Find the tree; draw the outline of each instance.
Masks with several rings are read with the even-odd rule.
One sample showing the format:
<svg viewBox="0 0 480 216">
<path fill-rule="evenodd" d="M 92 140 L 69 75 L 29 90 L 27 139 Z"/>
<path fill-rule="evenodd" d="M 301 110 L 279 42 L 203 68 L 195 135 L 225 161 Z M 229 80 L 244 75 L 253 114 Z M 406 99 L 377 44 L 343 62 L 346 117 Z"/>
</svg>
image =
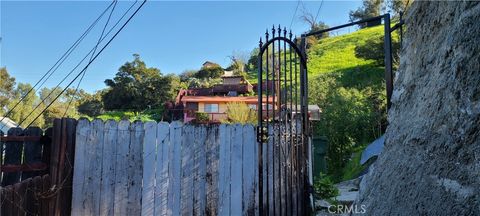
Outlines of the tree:
<svg viewBox="0 0 480 216">
<path fill-rule="evenodd" d="M 27 92 L 33 87 L 29 84 L 19 83 L 13 93 L 13 97 L 9 100 L 9 104 L 7 106 L 7 110 L 11 110 L 9 118 L 18 123 L 24 122 L 20 126 L 25 127 L 31 122 L 32 122 L 35 117 L 39 115 L 41 110 L 45 107 L 41 104 L 37 109 L 33 109 L 39 104 L 39 99 L 34 90 L 27 95 Z M 40 117 L 32 123 L 32 127 L 33 126 L 43 127 L 45 122 L 43 117 Z M 25 94 L 25 99 L 20 102 L 18 106 L 14 109 L 13 108 L 20 100 Z"/>
<path fill-rule="evenodd" d="M 180 81 L 185 82 L 189 80 L 190 78 L 194 78 L 196 74 L 199 71 L 195 70 L 186 70 L 184 71 L 179 75 L 180 79 Z"/>
<path fill-rule="evenodd" d="M 224 70 L 221 66 L 217 64 L 212 64 L 214 65 L 205 66 L 200 69 L 196 74 L 195 77 L 199 79 L 214 78 L 212 79 L 219 78 L 224 74 Z"/>
<path fill-rule="evenodd" d="M 78 104 L 78 96 L 79 95 L 75 94 L 76 90 L 72 88 L 68 89 L 54 101 L 55 98 L 61 93 L 62 89 L 58 88 L 48 89 L 50 88 L 42 88 L 39 93 L 40 101 L 43 101 L 42 106 L 45 107 L 49 106 L 42 115 L 45 121 L 46 126 L 50 126 L 53 125 L 53 120 L 56 118 L 69 117 L 74 118 L 78 118 L 78 113 L 76 108 Z M 84 94 L 83 90 L 79 90 L 80 93 Z"/>
<path fill-rule="evenodd" d="M 380 15 L 382 6 L 384 0 L 363 0 L 363 3 L 361 7 L 354 11 L 350 11 L 349 15 L 350 19 L 351 23 L 352 22 L 369 18 L 375 17 Z M 365 23 L 359 24 L 360 28 L 363 28 L 381 24 L 380 20 L 379 22 L 367 23 Z"/>
<path fill-rule="evenodd" d="M 316 134 L 327 137 L 329 146 L 327 154 L 328 172 L 335 177 L 339 177 L 340 172 L 352 154 L 357 148 L 365 145 L 377 138 L 384 132 L 387 123 L 386 118 L 386 112 L 385 85 L 381 81 L 383 78 L 383 73 L 373 73 L 368 71 L 347 70 L 321 74 L 309 80 L 309 99 L 310 103 L 319 105 L 322 112 L 321 121 L 316 122 L 313 126 Z"/>
<path fill-rule="evenodd" d="M 325 29 L 328 29 L 329 27 L 327 24 L 322 21 L 318 21 L 316 16 L 312 14 L 306 9 L 304 5 L 303 4 L 302 16 L 300 17 L 303 21 L 304 22 L 308 24 L 310 28 L 306 33 L 310 33 Z M 305 38 L 307 39 L 306 40 L 307 48 L 311 47 L 314 44 L 318 43 L 318 40 L 325 38 L 329 36 L 329 32 L 324 32 L 324 33 Z"/>
<path fill-rule="evenodd" d="M 230 57 L 229 55 L 229 57 L 231 61 L 230 65 L 225 69 L 228 71 L 234 71 L 232 72 L 236 75 L 240 75 L 245 76 L 246 74 L 247 67 L 247 63 L 249 59 L 250 56 L 247 53 L 239 51 L 234 51 Z"/>
<path fill-rule="evenodd" d="M 105 84 L 109 87 L 103 95 L 102 98 L 106 110 L 113 110 L 118 109 L 140 111 L 150 108 L 162 107 L 163 103 L 171 100 L 174 96 L 172 93 L 171 78 L 162 75 L 159 69 L 151 67 L 147 67 L 138 54 L 134 54 L 134 60 L 130 62 L 126 62 L 119 70 L 114 78 L 105 80 Z"/>
<path fill-rule="evenodd" d="M 311 27 L 310 31 L 307 33 L 315 32 L 326 29 L 330 28 L 327 24 L 322 21 L 321 21 L 311 26 Z M 329 37 L 329 33 L 328 32 L 324 32 L 324 33 L 316 35 L 313 36 L 318 40 L 320 39 Z"/>
<path fill-rule="evenodd" d="M 250 73 L 257 73 L 258 67 L 258 57 L 260 50 L 258 47 L 256 47 L 251 51 L 249 59 L 247 61 L 247 72 Z"/>
<path fill-rule="evenodd" d="M 93 117 L 95 117 L 104 113 L 103 101 L 102 100 L 103 91 L 98 91 L 93 94 L 86 94 L 82 96 L 77 107 L 78 112 L 81 114 Z"/>
<path fill-rule="evenodd" d="M 388 1 L 389 7 L 393 13 L 393 17 L 396 18 L 398 18 L 400 14 L 400 12 L 405 12 L 411 4 L 414 1 L 412 0 L 390 0 Z"/>
<path fill-rule="evenodd" d="M 0 70 L 0 115 L 4 112 L 9 101 L 12 97 L 13 96 L 13 92 L 15 85 L 15 78 L 11 77 L 5 67 L 1 67 Z"/>
</svg>

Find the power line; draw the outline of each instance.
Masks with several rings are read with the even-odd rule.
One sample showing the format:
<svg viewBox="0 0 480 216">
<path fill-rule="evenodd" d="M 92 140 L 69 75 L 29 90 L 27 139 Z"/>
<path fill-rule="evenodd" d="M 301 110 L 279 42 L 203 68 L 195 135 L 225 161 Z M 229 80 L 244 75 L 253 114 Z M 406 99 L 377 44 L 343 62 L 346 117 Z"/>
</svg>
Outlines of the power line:
<svg viewBox="0 0 480 216">
<path fill-rule="evenodd" d="M 79 78 L 80 76 L 90 65 L 105 49 L 115 38 L 123 29 L 137 13 L 143 6 L 146 2 L 148 0 L 144 0 L 142 3 L 129 18 L 103 47 L 102 48 L 86 66 L 80 72 L 62 91 L 53 101 L 38 114 L 26 128 L 27 128 L 41 116 L 53 103 L 53 102 L 59 98 L 61 94 L 62 94 L 67 90 L 69 86 L 75 82 L 75 80 Z"/>
<path fill-rule="evenodd" d="M 88 52 L 72 70 L 52 89 L 49 93 L 33 110 L 36 110 L 41 104 L 45 102 L 45 100 L 51 96 L 54 92 L 55 90 L 59 88 L 62 83 L 76 70 L 95 49 L 95 47 Z M 101 40 L 102 41 L 107 37 L 120 22 L 131 9 L 137 2 L 136 0 L 130 7 L 122 16 L 116 23 L 107 33 Z M 20 125 L 29 117 L 33 114 L 32 112 L 28 114 L 19 124 Z M 55 98 L 58 98 L 61 94 L 57 97 Z M 33 122 L 29 123 L 32 124 Z M 62 93 L 64 92 L 63 90 Z"/>
<path fill-rule="evenodd" d="M 50 77 L 58 68 L 69 56 L 76 48 L 91 30 L 98 22 L 113 4 L 113 1 L 97 18 L 84 32 L 67 50 L 54 64 L 35 84 L 33 87 L 28 90 L 26 94 L 24 94 L 18 102 L 4 115 L 0 121 L 1 122 L 13 112 L 13 111 L 36 87 L 47 75 L 50 75 L 46 78 L 49 79 Z M 46 82 L 44 82 L 38 87 L 40 88 Z M 3 125 L 2 127 L 1 129 L 3 129 Z"/>
<path fill-rule="evenodd" d="M 317 13 L 315 17 L 314 22 L 317 23 L 317 19 L 320 11 L 323 5 L 324 0 L 322 0 L 320 5 L 317 11 Z"/>
<path fill-rule="evenodd" d="M 300 0 L 298 0 L 297 3 L 296 8 L 292 17 L 291 22 L 289 29 L 291 29 L 291 28 L 293 24 L 294 19 L 296 15 L 298 8 L 300 4 Z"/>
<path fill-rule="evenodd" d="M 99 37 L 94 49 L 94 50 L 90 58 L 91 61 L 93 57 L 99 44 L 101 43 L 101 40 L 105 32 L 105 30 L 109 23 L 112 15 L 114 11 L 117 4 L 117 0 L 114 0 L 115 3 L 112 9 L 104 26 L 101 33 L 100 37 Z M 72 96 L 68 104 L 62 117 L 62 119 L 66 115 L 69 108 L 74 99 L 76 94 L 77 94 L 79 87 L 86 73 L 86 70 L 82 75 L 75 89 L 75 91 Z"/>
</svg>

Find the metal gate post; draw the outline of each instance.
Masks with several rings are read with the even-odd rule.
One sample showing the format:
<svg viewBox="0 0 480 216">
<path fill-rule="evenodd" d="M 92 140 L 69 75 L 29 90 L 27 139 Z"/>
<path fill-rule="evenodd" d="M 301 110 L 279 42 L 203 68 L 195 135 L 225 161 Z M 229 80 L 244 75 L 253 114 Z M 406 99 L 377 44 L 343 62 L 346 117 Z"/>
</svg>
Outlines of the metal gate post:
<svg viewBox="0 0 480 216">
<path fill-rule="evenodd" d="M 384 15 L 384 41 L 385 71 L 386 88 L 387 98 L 387 111 L 391 106 L 391 97 L 393 90 L 393 84 L 392 61 L 391 44 L 391 40 L 390 19 L 390 13 L 389 15 L 388 13 Z"/>
<path fill-rule="evenodd" d="M 262 216 L 264 215 L 263 202 L 263 135 L 263 127 L 260 122 L 263 121 L 263 106 L 262 85 L 262 55 L 258 55 L 258 59 L 257 64 L 259 72 L 258 75 L 258 85 L 257 83 L 258 100 L 259 102 L 257 106 L 258 112 L 258 119 L 257 134 L 258 156 L 258 170 L 259 182 L 258 180 L 259 188 L 259 201 L 258 205 L 259 209 L 259 215 Z M 260 49 L 263 45 L 261 37 L 259 43 L 259 47 Z M 268 103 L 267 106 L 268 108 Z"/>
</svg>

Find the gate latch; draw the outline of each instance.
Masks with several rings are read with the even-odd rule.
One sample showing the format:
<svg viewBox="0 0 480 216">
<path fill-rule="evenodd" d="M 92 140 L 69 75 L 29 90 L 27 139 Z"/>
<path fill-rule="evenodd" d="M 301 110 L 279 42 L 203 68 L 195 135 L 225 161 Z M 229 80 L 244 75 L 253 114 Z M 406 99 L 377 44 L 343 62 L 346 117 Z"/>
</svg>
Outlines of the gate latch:
<svg viewBox="0 0 480 216">
<path fill-rule="evenodd" d="M 263 143 L 267 142 L 268 138 L 268 132 L 267 127 L 263 126 L 257 126 L 257 142 L 262 143 Z"/>
</svg>

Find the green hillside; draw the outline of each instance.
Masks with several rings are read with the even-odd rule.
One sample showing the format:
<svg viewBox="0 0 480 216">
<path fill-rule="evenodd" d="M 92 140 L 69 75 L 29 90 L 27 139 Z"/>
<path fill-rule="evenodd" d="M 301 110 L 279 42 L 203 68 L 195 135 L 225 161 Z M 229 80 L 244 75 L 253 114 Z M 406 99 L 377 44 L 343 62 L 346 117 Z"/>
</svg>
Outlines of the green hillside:
<svg viewBox="0 0 480 216">
<path fill-rule="evenodd" d="M 374 62 L 373 60 L 367 60 L 359 58 L 355 56 L 355 47 L 358 45 L 364 44 L 367 39 L 374 38 L 383 37 L 383 26 L 375 27 L 364 29 L 351 33 L 338 36 L 330 37 L 321 40 L 316 44 L 311 47 L 308 51 L 308 69 L 309 75 L 315 75 L 320 73 L 324 73 L 349 70 L 361 67 L 376 70 L 376 71 L 384 69 L 382 68 L 371 66 Z"/>
<path fill-rule="evenodd" d="M 327 160 L 328 174 L 332 176 L 335 181 L 346 180 L 344 176 L 357 177 L 353 175 L 345 175 L 346 170 L 350 171 L 347 165 L 352 163 L 351 155 L 357 149 L 361 149 L 384 132 L 386 125 L 386 100 L 383 59 L 383 26 L 358 30 L 352 33 L 322 39 L 308 49 L 309 97 L 309 104 L 318 104 L 322 111 L 321 121 L 315 123 L 314 130 L 317 136 L 327 137 L 329 146 L 327 154 Z M 376 60 L 369 60 L 357 57 L 354 50 L 359 46 L 367 50 L 367 53 L 377 53 Z"/>
</svg>

